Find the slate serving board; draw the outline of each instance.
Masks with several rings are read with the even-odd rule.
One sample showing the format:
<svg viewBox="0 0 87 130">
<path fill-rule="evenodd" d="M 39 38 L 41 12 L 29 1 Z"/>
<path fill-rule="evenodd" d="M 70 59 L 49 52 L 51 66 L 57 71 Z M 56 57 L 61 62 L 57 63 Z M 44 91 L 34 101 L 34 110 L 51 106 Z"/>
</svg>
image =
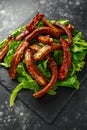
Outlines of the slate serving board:
<svg viewBox="0 0 87 130">
<path fill-rule="evenodd" d="M 56 96 L 52 96 L 46 95 L 40 99 L 36 99 L 32 96 L 32 92 L 28 90 L 24 90 L 19 93 L 18 98 L 27 106 L 32 110 L 39 116 L 48 123 L 52 123 L 56 118 L 61 111 L 62 113 L 62 109 L 63 110 L 65 106 L 71 98 L 76 91 L 74 89 L 64 88 L 60 87 L 57 91 L 57 92 Z M 8 91 L 12 92 L 12 91 L 16 86 L 18 83 L 17 81 L 13 80 L 11 80 L 8 74 L 8 70 L 3 67 L 0 67 L 0 82 Z M 86 59 L 86 64 L 83 70 L 79 75 L 78 73 L 78 78 L 79 78 L 81 85 L 82 83 L 85 79 L 86 77 L 87 79 L 87 61 Z M 35 16 L 37 12 L 36 12 L 30 16 L 23 24 L 23 25 L 27 23 Z"/>
</svg>

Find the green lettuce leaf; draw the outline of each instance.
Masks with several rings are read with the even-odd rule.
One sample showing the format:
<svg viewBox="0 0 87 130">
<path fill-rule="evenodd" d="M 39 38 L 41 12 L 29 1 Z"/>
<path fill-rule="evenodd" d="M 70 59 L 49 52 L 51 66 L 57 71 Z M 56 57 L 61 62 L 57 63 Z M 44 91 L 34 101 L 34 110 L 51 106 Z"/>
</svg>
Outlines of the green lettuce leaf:
<svg viewBox="0 0 87 130">
<path fill-rule="evenodd" d="M 29 85 L 27 85 L 28 88 L 33 90 L 35 92 L 39 90 L 39 86 L 36 81 L 32 79 L 32 78 L 27 72 L 25 69 L 24 64 L 22 61 L 18 66 L 17 68 L 17 72 L 18 74 L 17 78 L 19 82 L 23 82 Z"/>
<path fill-rule="evenodd" d="M 57 88 L 59 87 L 65 87 L 74 88 L 78 90 L 79 88 L 79 86 L 80 84 L 76 75 L 72 75 L 74 76 L 69 77 L 62 81 L 57 81 L 53 88 L 53 90 L 59 89 Z"/>
<path fill-rule="evenodd" d="M 1 43 L 0 41 L 0 48 L 6 43 L 7 39 L 6 37 Z"/>
<path fill-rule="evenodd" d="M 87 41 L 86 43 L 83 37 L 81 32 L 77 32 L 77 33 L 73 38 L 73 43 L 71 48 L 72 58 L 72 65 L 73 69 L 72 70 L 74 74 L 76 72 L 77 70 L 77 72 L 82 70 L 85 64 L 85 61 L 84 60 L 87 53 Z"/>
<path fill-rule="evenodd" d="M 49 79 L 51 77 L 51 73 L 49 69 L 47 63 L 49 62 L 47 60 L 43 61 L 45 60 L 41 61 L 40 61 L 37 66 L 37 67 L 45 77 Z"/>
<path fill-rule="evenodd" d="M 12 41 L 9 46 L 9 50 L 6 55 L 4 59 L 5 66 L 10 67 L 11 62 L 14 54 L 17 48 L 21 42 L 22 41 Z"/>
<path fill-rule="evenodd" d="M 25 25 L 20 27 L 19 28 L 12 32 L 11 36 L 17 37 L 25 28 L 26 26 Z M 7 39 L 6 37 L 1 43 L 0 41 L 0 48 L 6 43 Z"/>
<path fill-rule="evenodd" d="M 35 92 L 39 91 L 39 87 L 37 83 L 33 81 L 31 82 L 27 81 L 29 80 L 24 80 L 24 81 L 17 85 L 16 87 L 11 94 L 10 99 L 10 107 L 12 107 L 13 106 L 15 101 L 18 94 L 21 90 L 26 89 L 33 90 Z"/>
<path fill-rule="evenodd" d="M 69 24 L 69 20 L 60 19 L 58 20 L 49 20 L 50 23 L 54 24 L 55 22 L 59 22 L 60 24 L 67 25 Z"/>
<path fill-rule="evenodd" d="M 11 35 L 15 37 L 16 37 L 25 29 L 26 25 L 25 25 L 23 26 L 22 26 L 17 29 L 13 31 Z"/>
</svg>

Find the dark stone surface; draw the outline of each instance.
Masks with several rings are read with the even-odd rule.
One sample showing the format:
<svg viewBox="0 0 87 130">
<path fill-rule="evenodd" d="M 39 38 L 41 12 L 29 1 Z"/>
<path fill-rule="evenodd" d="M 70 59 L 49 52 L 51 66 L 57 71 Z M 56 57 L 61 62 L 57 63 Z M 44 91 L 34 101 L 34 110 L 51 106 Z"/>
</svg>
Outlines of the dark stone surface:
<svg viewBox="0 0 87 130">
<path fill-rule="evenodd" d="M 12 129 L 19 130 L 49 130 L 47 129 L 54 130 L 87 130 L 87 84 L 87 75 L 84 82 L 82 83 L 81 87 L 78 92 L 75 93 L 72 98 L 60 114 L 61 115 L 57 116 L 56 120 L 50 124 L 47 123 L 30 109 L 26 106 L 18 99 L 16 101 L 15 105 L 12 109 L 10 108 L 9 107 L 9 102 L 10 92 L 5 89 L 1 84 L 0 87 L 0 130 L 14 130 Z M 87 2 L 86 0 L 80 1 L 82 0 L 72 0 L 74 1 L 68 0 L 54 0 L 56 1 L 50 0 L 24 0 L 26 1 L 20 0 L 0 0 L 0 40 L 1 40 L 14 30 L 16 28 L 22 24 L 31 14 L 37 10 L 42 12 L 42 13 L 46 14 L 47 17 L 53 19 L 63 18 L 70 19 L 70 20 L 76 27 L 77 28 L 82 31 L 84 35 L 86 40 L 87 40 L 87 23 L 86 25 L 87 19 L 87 9 L 86 4 L 87 6 Z"/>
</svg>

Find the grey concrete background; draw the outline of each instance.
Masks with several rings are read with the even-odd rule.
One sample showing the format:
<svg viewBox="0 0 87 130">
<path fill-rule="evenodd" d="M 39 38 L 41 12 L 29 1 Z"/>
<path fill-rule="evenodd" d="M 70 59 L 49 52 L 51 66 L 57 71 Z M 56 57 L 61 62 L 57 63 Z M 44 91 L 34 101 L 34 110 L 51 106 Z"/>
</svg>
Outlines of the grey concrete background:
<svg viewBox="0 0 87 130">
<path fill-rule="evenodd" d="M 37 115 L 30 109 L 25 106 L 21 101 L 17 100 L 14 107 L 11 110 L 9 107 L 9 102 L 10 92 L 5 89 L 1 84 L 0 87 L 0 130 L 48 130 L 87 130 L 87 81 L 87 77 L 84 83 L 83 81 L 82 87 L 79 90 L 72 98 L 72 99 L 67 105 L 57 118 L 51 125 L 47 123 Z M 43 13 L 48 17 L 52 19 L 63 18 L 69 19 L 76 27 L 78 29 L 83 32 L 85 38 L 87 41 L 87 2 L 86 0 L 80 1 L 82 0 L 23 0 L 0 0 L 0 41 L 9 34 L 16 28 L 22 24 L 31 14 L 37 10 Z"/>
</svg>

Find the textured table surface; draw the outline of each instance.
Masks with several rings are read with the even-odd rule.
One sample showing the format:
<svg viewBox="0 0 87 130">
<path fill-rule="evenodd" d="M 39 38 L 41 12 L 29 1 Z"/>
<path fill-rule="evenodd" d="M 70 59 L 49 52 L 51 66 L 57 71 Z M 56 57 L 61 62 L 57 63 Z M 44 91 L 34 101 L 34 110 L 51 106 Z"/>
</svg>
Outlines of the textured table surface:
<svg viewBox="0 0 87 130">
<path fill-rule="evenodd" d="M 46 122 L 41 118 L 34 112 L 25 105 L 18 99 L 17 99 L 14 107 L 13 108 L 9 108 L 9 102 L 10 92 L 7 90 L 1 85 L 0 86 L 0 130 L 49 130 L 87 130 L 87 76 L 86 76 L 84 81 L 81 86 L 81 87 L 78 92 L 75 93 L 72 98 L 68 103 L 63 110 L 56 119 L 55 121 L 50 124 Z M 15 29 L 23 23 L 30 15 L 36 11 L 40 11 L 46 15 L 46 17 L 53 19 L 59 18 L 63 18 L 70 19 L 71 22 L 75 25 L 78 30 L 82 31 L 86 40 L 87 40 L 87 1 L 85 0 L 81 1 L 81 0 L 35 0 L 8 0 L 0 0 L 0 41 L 7 36 Z"/>
</svg>

